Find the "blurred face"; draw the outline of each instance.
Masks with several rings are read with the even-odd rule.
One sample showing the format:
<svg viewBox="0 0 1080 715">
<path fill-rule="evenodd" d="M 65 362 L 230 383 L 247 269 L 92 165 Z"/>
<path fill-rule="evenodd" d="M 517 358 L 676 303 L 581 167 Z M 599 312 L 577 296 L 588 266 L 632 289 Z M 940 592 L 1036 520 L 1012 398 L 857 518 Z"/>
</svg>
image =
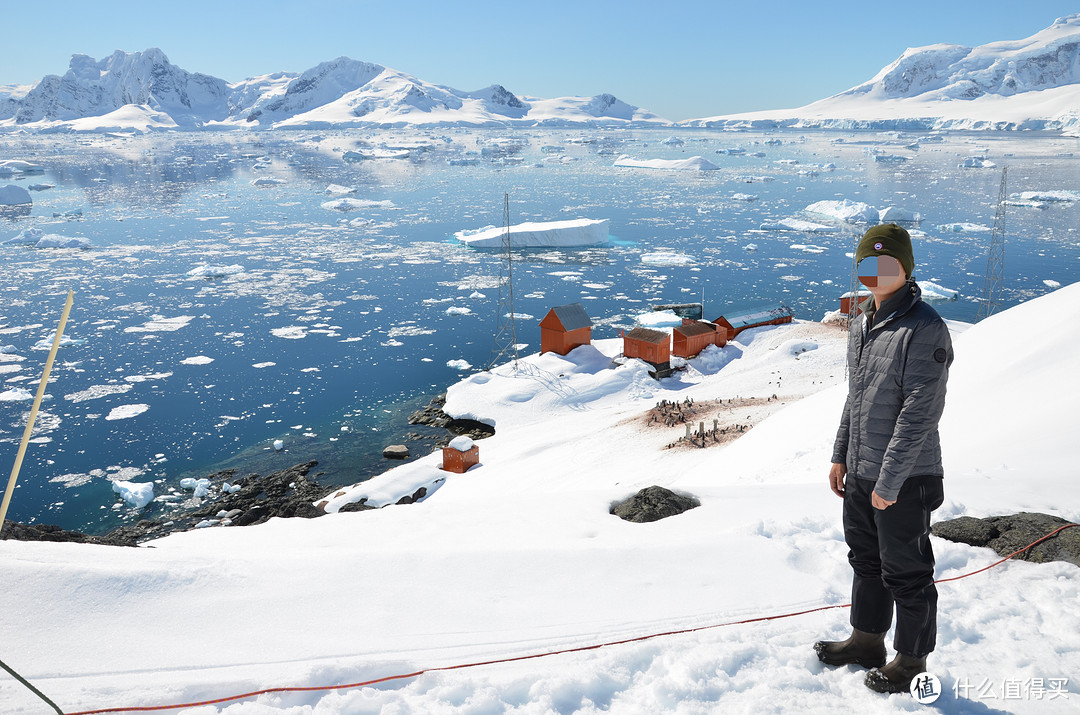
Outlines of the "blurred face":
<svg viewBox="0 0 1080 715">
<path fill-rule="evenodd" d="M 899 261 L 893 257 L 885 255 L 865 257 L 857 266 L 857 273 L 860 282 L 868 288 L 878 302 L 894 293 L 902 287 L 906 281 L 905 273 Z"/>
<path fill-rule="evenodd" d="M 898 260 L 891 256 L 884 255 L 867 257 L 860 261 L 857 268 L 858 276 L 861 283 L 870 289 L 891 287 L 898 288 L 905 282 L 906 278 L 903 268 Z"/>
</svg>

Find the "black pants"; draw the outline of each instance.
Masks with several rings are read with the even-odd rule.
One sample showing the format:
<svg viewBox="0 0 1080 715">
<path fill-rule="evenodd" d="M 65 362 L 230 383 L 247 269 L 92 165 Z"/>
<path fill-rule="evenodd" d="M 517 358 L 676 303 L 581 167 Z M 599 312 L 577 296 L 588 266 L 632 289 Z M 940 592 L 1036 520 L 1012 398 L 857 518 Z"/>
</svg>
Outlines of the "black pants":
<svg viewBox="0 0 1080 715">
<path fill-rule="evenodd" d="M 934 582 L 935 561 L 929 538 L 931 512 L 943 503 L 943 489 L 941 477 L 908 477 L 898 495 L 896 503 L 883 510 L 874 509 L 870 500 L 875 481 L 853 478 L 846 479 L 843 515 L 845 539 L 849 547 L 848 558 L 854 572 L 850 624 L 858 630 L 873 633 L 886 633 L 891 626 L 894 604 L 897 618 L 894 645 L 896 651 L 912 657 L 924 657 L 935 649 L 937 592 Z"/>
</svg>

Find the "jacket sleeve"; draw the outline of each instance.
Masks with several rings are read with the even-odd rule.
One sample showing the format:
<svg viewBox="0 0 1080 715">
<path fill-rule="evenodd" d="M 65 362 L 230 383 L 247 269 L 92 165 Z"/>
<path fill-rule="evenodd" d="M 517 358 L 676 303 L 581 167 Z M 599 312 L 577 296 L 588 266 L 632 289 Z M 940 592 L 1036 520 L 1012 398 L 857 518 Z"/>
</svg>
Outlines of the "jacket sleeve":
<svg viewBox="0 0 1080 715">
<path fill-rule="evenodd" d="M 880 473 L 874 491 L 887 501 L 895 500 L 903 484 L 911 474 L 927 436 L 936 430 L 944 408 L 948 371 L 953 359 L 953 351 L 947 326 L 939 319 L 914 329 L 908 343 L 902 377 L 903 402 L 892 436 L 885 452 Z"/>
<path fill-rule="evenodd" d="M 832 453 L 832 463 L 841 463 L 846 464 L 847 455 L 850 432 L 850 417 L 851 399 L 850 388 L 846 399 L 839 428 L 837 434 Z"/>
</svg>

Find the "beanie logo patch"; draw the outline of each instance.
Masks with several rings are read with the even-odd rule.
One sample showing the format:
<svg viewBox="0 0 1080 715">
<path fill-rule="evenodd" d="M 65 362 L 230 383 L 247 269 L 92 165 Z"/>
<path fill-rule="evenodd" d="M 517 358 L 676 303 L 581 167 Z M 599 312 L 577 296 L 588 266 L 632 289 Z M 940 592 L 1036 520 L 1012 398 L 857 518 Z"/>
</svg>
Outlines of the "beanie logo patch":
<svg viewBox="0 0 1080 715">
<path fill-rule="evenodd" d="M 874 244 L 874 250 L 877 251 L 881 251 L 883 247 L 883 243 L 879 242 L 878 242 Z"/>
</svg>

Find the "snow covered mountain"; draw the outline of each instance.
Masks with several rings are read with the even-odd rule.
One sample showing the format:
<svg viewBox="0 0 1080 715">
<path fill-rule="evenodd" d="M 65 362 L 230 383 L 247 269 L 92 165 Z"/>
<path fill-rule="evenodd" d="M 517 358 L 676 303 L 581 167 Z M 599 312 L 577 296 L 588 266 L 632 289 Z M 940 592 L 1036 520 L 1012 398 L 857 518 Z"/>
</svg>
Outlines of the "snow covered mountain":
<svg viewBox="0 0 1080 715">
<path fill-rule="evenodd" d="M 690 126 L 786 126 L 835 128 L 928 129 L 1080 129 L 1080 13 L 1057 19 L 1053 25 L 1023 40 L 995 42 L 973 48 L 945 43 L 910 49 L 867 82 L 801 108 L 729 115 L 686 121 Z"/>
<path fill-rule="evenodd" d="M 0 86 L 0 126 L 55 130 L 81 130 L 223 127 L 321 127 L 440 125 L 474 126 L 669 123 L 657 115 L 630 105 L 610 95 L 523 100 L 498 84 L 471 93 L 433 84 L 384 66 L 340 57 L 299 74 L 282 72 L 255 77 L 231 84 L 221 79 L 186 71 L 170 63 L 162 50 L 152 49 L 128 54 L 120 50 L 99 62 L 85 55 L 74 55 L 65 76 L 48 75 L 32 87 Z"/>
</svg>

